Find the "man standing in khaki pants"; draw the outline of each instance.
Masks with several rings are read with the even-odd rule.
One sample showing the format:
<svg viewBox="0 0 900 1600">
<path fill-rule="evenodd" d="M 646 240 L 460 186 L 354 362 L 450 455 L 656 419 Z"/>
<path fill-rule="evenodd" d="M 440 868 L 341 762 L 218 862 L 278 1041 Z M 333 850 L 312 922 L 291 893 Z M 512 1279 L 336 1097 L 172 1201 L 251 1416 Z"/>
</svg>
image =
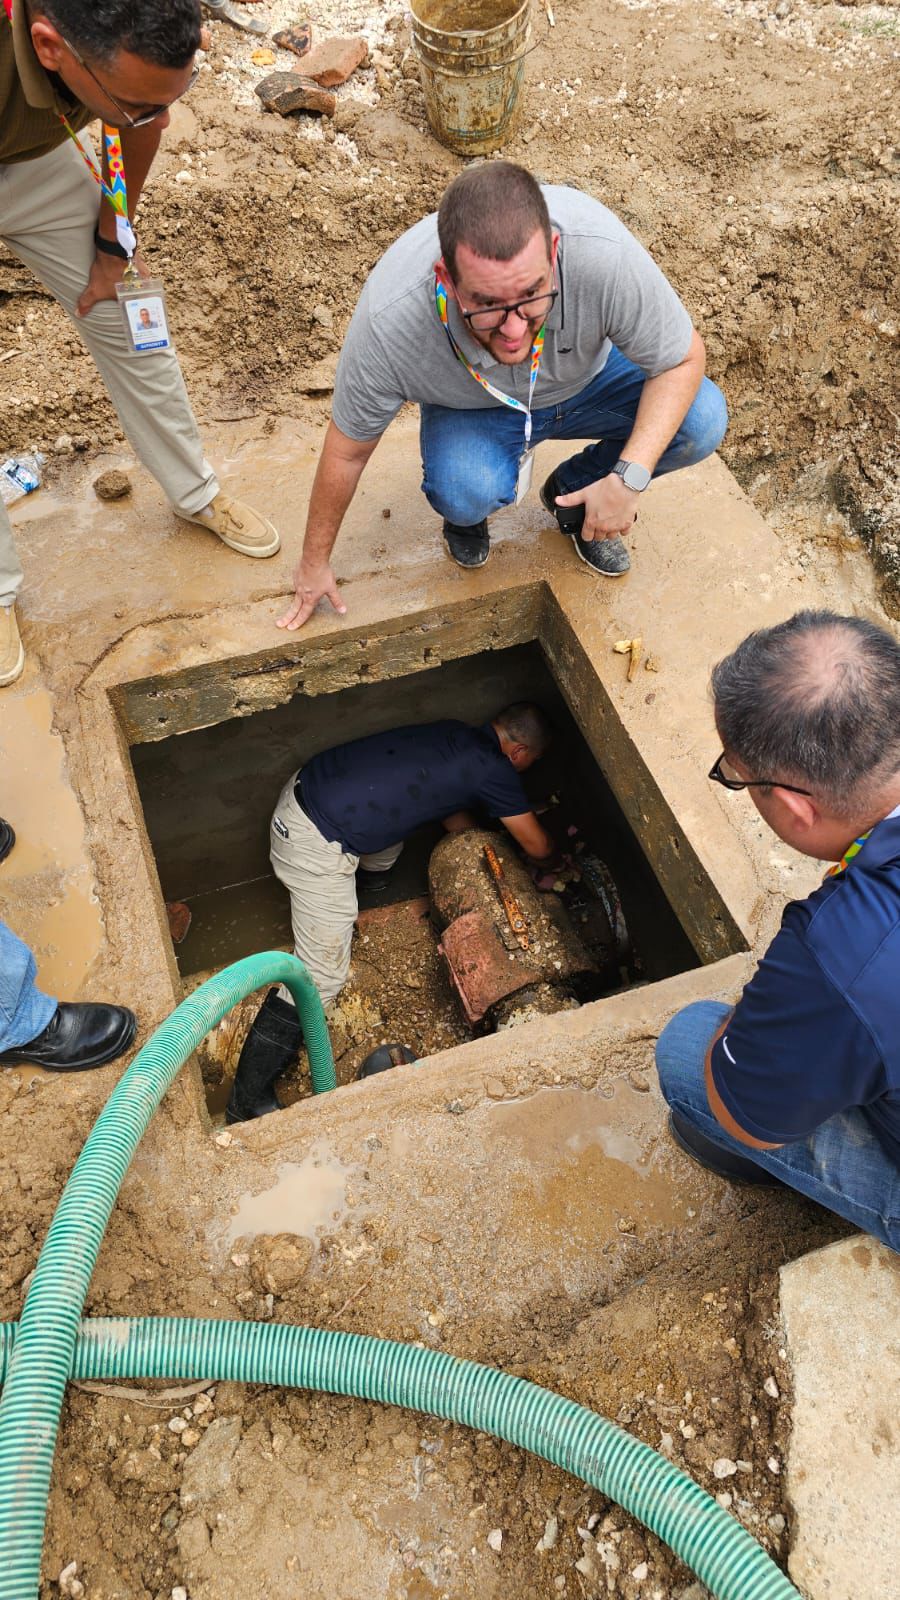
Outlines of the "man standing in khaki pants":
<svg viewBox="0 0 900 1600">
<path fill-rule="evenodd" d="M 172 105 L 192 85 L 200 33 L 200 0 L 4 0 L 0 12 L 0 240 L 36 274 L 74 320 L 104 379 L 129 442 L 182 518 L 208 528 L 232 549 L 255 558 L 273 555 L 279 548 L 279 533 L 265 517 L 220 490 L 215 474 L 206 461 L 176 355 L 172 348 L 131 356 L 116 290 L 128 260 L 114 208 L 107 198 L 109 171 L 104 157 L 103 171 L 82 129 L 96 117 L 120 133 L 129 213 L 132 218 Z M 0 687 L 18 678 L 25 662 L 14 607 L 23 576 L 8 519 L 0 503 Z M 142 277 L 148 271 L 138 251 L 133 259 Z"/>
</svg>

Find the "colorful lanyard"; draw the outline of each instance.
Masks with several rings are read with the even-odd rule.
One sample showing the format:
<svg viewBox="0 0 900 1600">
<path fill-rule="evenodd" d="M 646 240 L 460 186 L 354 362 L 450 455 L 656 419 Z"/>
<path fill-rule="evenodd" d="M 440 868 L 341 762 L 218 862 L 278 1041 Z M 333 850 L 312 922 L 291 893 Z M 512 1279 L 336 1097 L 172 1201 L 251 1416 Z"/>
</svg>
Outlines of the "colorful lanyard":
<svg viewBox="0 0 900 1600">
<path fill-rule="evenodd" d="M 529 448 L 532 430 L 532 418 L 531 409 L 545 337 L 545 324 L 541 327 L 534 340 L 531 351 L 531 362 L 528 400 L 527 405 L 492 385 L 471 363 L 462 351 L 449 326 L 448 297 L 446 288 L 436 276 L 435 281 L 435 301 L 437 312 L 453 352 L 469 373 L 494 398 L 511 408 L 522 412 L 525 416 L 525 449 Z"/>
<path fill-rule="evenodd" d="M 839 862 L 828 869 L 825 875 L 825 879 L 835 876 L 846 870 L 848 866 L 858 854 L 866 841 L 874 830 L 869 829 L 853 841 Z"/>
<path fill-rule="evenodd" d="M 126 252 L 130 261 L 136 249 L 136 240 L 128 215 L 127 191 L 124 165 L 119 130 L 103 123 L 103 133 L 109 179 L 107 183 L 91 156 L 81 143 L 65 116 L 60 112 L 60 119 L 105 198 L 116 213 L 116 230 L 118 242 Z"/>
</svg>

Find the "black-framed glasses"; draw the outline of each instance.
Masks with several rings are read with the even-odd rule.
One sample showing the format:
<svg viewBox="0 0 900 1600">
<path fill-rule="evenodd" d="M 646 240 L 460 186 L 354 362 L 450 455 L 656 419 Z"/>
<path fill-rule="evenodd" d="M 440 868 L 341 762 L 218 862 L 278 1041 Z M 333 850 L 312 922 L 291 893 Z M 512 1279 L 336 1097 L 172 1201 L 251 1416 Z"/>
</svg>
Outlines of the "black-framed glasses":
<svg viewBox="0 0 900 1600">
<path fill-rule="evenodd" d="M 460 309 L 462 317 L 474 331 L 497 331 L 513 311 L 524 321 L 542 323 L 549 314 L 559 294 L 559 289 L 554 289 L 543 294 L 512 304 L 467 311 Z"/>
<path fill-rule="evenodd" d="M 708 778 L 732 792 L 738 792 L 753 787 L 771 788 L 776 787 L 810 797 L 812 792 L 778 779 L 752 780 L 742 780 L 736 776 L 730 776 L 723 766 L 725 762 L 725 752 L 723 751 L 708 773 Z"/>
<path fill-rule="evenodd" d="M 68 49 L 77 63 L 86 71 L 102 94 L 112 104 L 123 121 L 124 126 L 134 129 L 148 124 L 167 111 L 174 102 L 153 106 L 135 118 L 128 112 L 96 75 L 88 63 L 70 41 L 62 36 Z M 200 68 L 196 64 L 184 89 L 176 99 L 182 98 L 196 82 L 199 75 Z"/>
</svg>

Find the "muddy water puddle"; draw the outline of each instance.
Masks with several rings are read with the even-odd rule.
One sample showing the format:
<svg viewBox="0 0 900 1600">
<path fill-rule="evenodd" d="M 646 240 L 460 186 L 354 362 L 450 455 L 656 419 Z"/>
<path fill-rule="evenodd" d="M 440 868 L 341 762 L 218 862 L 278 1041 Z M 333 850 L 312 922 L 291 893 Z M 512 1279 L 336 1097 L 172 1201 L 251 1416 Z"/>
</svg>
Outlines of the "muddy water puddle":
<svg viewBox="0 0 900 1600">
<path fill-rule="evenodd" d="M 291 1233 L 315 1239 L 317 1234 L 340 1224 L 350 1208 L 348 1184 L 356 1169 L 345 1165 L 323 1146 L 315 1146 L 301 1162 L 279 1163 L 275 1184 L 259 1192 L 243 1194 L 234 1209 L 224 1237 L 229 1245 L 239 1238 L 261 1234 Z"/>
<path fill-rule="evenodd" d="M 625 1237 L 653 1229 L 678 1227 L 692 1215 L 690 1193 L 657 1164 L 656 1151 L 662 1123 L 658 1104 L 647 1094 L 622 1081 L 609 1092 L 576 1088 L 542 1089 L 526 1100 L 492 1103 L 488 1112 L 490 1134 L 511 1146 L 519 1200 L 544 1230 L 566 1249 L 594 1248 L 609 1233 Z"/>
</svg>

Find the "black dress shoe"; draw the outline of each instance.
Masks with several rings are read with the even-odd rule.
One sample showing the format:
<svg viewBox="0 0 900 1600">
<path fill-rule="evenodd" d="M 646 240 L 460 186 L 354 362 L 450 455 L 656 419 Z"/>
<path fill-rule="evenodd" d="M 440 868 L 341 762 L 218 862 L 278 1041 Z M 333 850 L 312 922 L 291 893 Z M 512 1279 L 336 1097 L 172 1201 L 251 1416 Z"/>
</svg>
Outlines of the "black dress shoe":
<svg viewBox="0 0 900 1600">
<path fill-rule="evenodd" d="M 709 1138 L 678 1112 L 670 1110 L 668 1122 L 670 1134 L 684 1152 L 701 1166 L 723 1178 L 757 1186 L 784 1187 L 782 1180 L 751 1160 L 730 1151 Z"/>
<path fill-rule="evenodd" d="M 48 1026 L 32 1041 L 0 1053 L 0 1063 L 32 1063 L 52 1071 L 65 1072 L 86 1070 L 111 1061 L 126 1051 L 132 1042 L 137 1028 L 137 1019 L 129 1009 L 100 1003 L 60 1003 Z"/>
<path fill-rule="evenodd" d="M 455 524 L 445 519 L 443 525 L 443 537 L 449 553 L 454 561 L 461 567 L 470 569 L 480 567 L 487 561 L 490 549 L 490 542 L 486 518 L 475 525 L 466 527 Z"/>
<path fill-rule="evenodd" d="M 10 824 L 0 817 L 0 862 L 4 861 L 10 853 L 15 843 L 16 836 L 14 831 Z"/>
<path fill-rule="evenodd" d="M 357 1077 L 361 1080 L 400 1065 L 416 1062 L 419 1058 L 411 1048 L 401 1044 L 380 1045 L 366 1057 L 359 1068 Z"/>
<path fill-rule="evenodd" d="M 623 541 L 619 537 L 591 540 L 581 537 L 585 514 L 584 505 L 565 507 L 556 505 L 556 495 L 568 493 L 559 483 L 554 471 L 545 482 L 540 491 L 540 499 L 546 510 L 555 516 L 561 532 L 572 539 L 573 546 L 579 558 L 594 571 L 608 577 L 617 577 L 625 574 L 630 568 L 630 559 Z"/>
</svg>

